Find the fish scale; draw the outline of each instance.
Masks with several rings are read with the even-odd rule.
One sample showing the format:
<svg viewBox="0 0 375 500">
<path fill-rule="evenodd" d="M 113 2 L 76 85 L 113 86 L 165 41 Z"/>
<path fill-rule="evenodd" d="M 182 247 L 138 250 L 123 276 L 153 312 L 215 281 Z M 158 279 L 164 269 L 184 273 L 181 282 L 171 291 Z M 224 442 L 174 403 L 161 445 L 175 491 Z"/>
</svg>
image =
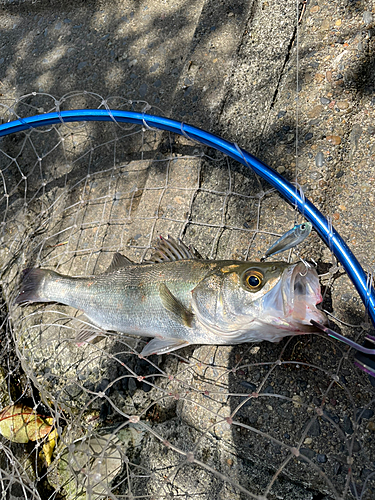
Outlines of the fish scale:
<svg viewBox="0 0 375 500">
<path fill-rule="evenodd" d="M 98 276 L 84 277 L 68 277 L 46 269 L 33 269 L 25 271 L 20 292 L 15 303 L 32 302 L 57 302 L 77 308 L 85 314 L 76 340 L 80 343 L 88 342 L 108 331 L 154 337 L 142 351 L 142 355 L 169 352 L 189 344 L 231 344 L 264 340 L 277 341 L 287 335 L 311 331 L 310 318 L 325 324 L 325 315 L 314 306 L 321 300 L 319 281 L 315 270 L 309 268 L 305 269 L 302 263 L 290 264 L 283 262 L 262 263 L 227 260 L 223 261 L 206 260 L 195 258 L 196 252 L 170 238 L 168 240 L 160 239 L 155 252 L 160 262 L 135 264 L 120 254 L 116 254 L 108 271 Z"/>
</svg>

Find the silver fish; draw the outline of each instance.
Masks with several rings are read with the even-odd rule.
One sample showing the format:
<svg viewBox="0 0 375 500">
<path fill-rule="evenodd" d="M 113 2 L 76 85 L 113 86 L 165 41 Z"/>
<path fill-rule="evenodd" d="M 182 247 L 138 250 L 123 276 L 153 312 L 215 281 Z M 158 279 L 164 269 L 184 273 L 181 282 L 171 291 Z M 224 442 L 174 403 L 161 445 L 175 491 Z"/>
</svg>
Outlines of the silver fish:
<svg viewBox="0 0 375 500">
<path fill-rule="evenodd" d="M 142 356 L 169 352 L 191 344 L 235 344 L 267 340 L 275 343 L 286 336 L 314 331 L 310 324 L 311 318 L 319 323 L 326 323 L 326 316 L 315 307 L 322 299 L 318 276 L 314 269 L 305 267 L 303 263 L 291 264 L 280 262 L 265 263 L 228 260 L 202 260 L 196 252 L 171 238 L 165 239 L 161 237 L 150 262 L 136 264 L 117 252 L 109 269 L 104 273 L 94 277 L 68 277 L 46 269 L 25 269 L 21 290 L 14 303 L 35 302 L 58 302 L 82 310 L 86 317 L 75 340 L 80 343 L 88 342 L 108 331 L 154 337 L 143 349 Z"/>
<path fill-rule="evenodd" d="M 296 246 L 306 239 L 309 235 L 313 225 L 309 222 L 305 222 L 299 225 L 295 225 L 292 229 L 288 231 L 280 238 L 276 242 L 271 245 L 262 258 L 262 260 L 270 256 L 290 249 Z"/>
</svg>

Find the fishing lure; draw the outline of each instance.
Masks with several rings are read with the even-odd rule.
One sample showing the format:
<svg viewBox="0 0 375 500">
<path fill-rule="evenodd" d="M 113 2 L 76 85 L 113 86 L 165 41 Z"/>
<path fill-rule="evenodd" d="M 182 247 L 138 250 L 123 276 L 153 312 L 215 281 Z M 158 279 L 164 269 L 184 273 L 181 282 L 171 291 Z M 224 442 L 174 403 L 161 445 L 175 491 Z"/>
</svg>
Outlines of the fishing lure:
<svg viewBox="0 0 375 500">
<path fill-rule="evenodd" d="M 288 250 L 296 246 L 306 239 L 309 235 L 313 225 L 309 222 L 305 222 L 295 226 L 284 234 L 284 235 L 271 245 L 262 258 L 261 261 L 265 260 L 269 256 Z"/>
</svg>

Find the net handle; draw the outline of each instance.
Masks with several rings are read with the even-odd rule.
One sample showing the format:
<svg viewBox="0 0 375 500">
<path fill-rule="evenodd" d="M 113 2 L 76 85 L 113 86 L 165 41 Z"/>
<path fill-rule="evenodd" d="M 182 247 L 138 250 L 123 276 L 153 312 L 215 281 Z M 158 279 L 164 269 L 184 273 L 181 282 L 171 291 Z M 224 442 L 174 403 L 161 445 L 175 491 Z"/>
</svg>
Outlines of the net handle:
<svg viewBox="0 0 375 500">
<path fill-rule="evenodd" d="M 81 109 L 77 110 L 62 111 L 38 115 L 17 120 L 0 125 L 0 137 L 37 127 L 47 126 L 64 122 L 101 121 L 111 121 L 144 125 L 178 134 L 218 150 L 231 157 L 256 173 L 278 190 L 280 194 L 296 207 L 307 220 L 311 222 L 322 239 L 341 263 L 357 290 L 363 303 L 367 309 L 373 324 L 375 327 L 375 291 L 358 261 L 343 239 L 318 209 L 306 198 L 299 193 L 294 186 L 266 164 L 236 145 L 213 134 L 188 124 L 163 117 L 130 111 L 99 109 Z"/>
</svg>

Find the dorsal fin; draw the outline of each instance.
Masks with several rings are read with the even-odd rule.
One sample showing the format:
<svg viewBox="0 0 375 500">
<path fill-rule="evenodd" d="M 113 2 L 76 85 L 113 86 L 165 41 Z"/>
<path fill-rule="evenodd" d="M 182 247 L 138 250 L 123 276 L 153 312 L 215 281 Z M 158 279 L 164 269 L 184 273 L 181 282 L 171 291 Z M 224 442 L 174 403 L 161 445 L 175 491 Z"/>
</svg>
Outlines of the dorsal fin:
<svg viewBox="0 0 375 500">
<path fill-rule="evenodd" d="M 109 273 L 114 271 L 118 269 L 126 267 L 130 265 L 134 265 L 134 262 L 133 262 L 122 254 L 116 252 L 113 256 L 112 262 L 108 268 L 105 272 L 105 273 Z"/>
<path fill-rule="evenodd" d="M 192 259 L 197 258 L 197 252 L 193 249 L 187 247 L 181 240 L 176 241 L 173 237 L 169 236 L 166 238 L 160 236 L 156 244 L 155 249 L 150 258 L 144 262 L 150 263 L 154 263 L 167 262 L 188 259 Z"/>
</svg>

